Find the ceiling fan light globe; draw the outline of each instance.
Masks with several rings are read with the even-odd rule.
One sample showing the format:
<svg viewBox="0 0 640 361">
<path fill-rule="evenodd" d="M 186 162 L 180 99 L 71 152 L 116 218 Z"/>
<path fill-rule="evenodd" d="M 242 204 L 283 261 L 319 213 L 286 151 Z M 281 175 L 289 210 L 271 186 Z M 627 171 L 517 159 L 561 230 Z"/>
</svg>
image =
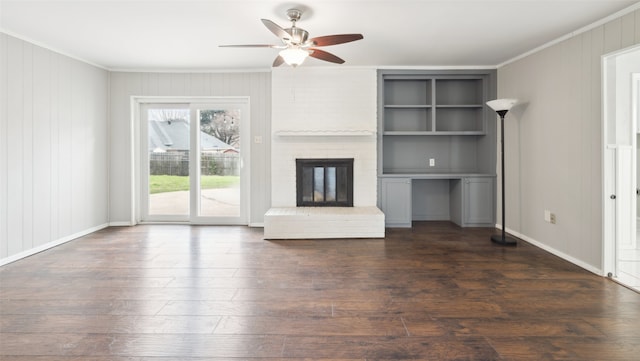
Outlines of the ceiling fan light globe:
<svg viewBox="0 0 640 361">
<path fill-rule="evenodd" d="M 302 64 L 307 57 L 309 56 L 309 52 L 305 50 L 298 48 L 289 48 L 284 50 L 280 51 L 279 55 L 284 59 L 285 63 L 291 66 L 296 67 Z"/>
</svg>

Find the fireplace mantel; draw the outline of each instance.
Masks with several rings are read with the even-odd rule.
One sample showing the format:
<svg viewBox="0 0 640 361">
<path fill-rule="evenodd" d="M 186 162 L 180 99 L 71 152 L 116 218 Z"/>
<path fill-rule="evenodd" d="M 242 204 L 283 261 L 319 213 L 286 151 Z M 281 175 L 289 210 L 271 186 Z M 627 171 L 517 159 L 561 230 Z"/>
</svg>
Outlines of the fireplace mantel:
<svg viewBox="0 0 640 361">
<path fill-rule="evenodd" d="M 333 130 L 281 130 L 275 131 L 275 135 L 282 137 L 313 136 L 335 136 L 339 137 L 348 136 L 366 137 L 375 135 L 376 131 L 372 130 L 360 129 L 353 130 L 347 129 L 337 129 Z"/>
</svg>

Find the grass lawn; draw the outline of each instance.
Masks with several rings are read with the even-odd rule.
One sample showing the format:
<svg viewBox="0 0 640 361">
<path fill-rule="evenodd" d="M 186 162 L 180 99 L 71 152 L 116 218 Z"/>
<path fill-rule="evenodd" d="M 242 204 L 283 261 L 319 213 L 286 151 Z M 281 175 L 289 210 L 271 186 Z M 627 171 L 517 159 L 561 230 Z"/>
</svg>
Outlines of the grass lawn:
<svg viewBox="0 0 640 361">
<path fill-rule="evenodd" d="M 188 176 L 150 175 L 150 194 L 167 192 L 189 190 L 190 188 Z M 201 176 L 201 189 L 226 188 L 238 185 L 240 180 L 239 176 L 219 176 L 214 175 L 210 176 Z"/>
</svg>

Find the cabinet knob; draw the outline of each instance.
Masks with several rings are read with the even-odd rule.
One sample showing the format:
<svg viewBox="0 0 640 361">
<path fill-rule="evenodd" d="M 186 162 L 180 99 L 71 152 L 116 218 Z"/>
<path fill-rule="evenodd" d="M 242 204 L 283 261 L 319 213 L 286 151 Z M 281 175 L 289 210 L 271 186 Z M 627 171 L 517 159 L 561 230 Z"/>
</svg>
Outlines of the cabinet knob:
<svg viewBox="0 0 640 361">
<path fill-rule="evenodd" d="M 610 195 L 610 199 L 615 200 L 616 199 L 616 195 L 615 194 L 611 194 L 613 195 Z"/>
</svg>

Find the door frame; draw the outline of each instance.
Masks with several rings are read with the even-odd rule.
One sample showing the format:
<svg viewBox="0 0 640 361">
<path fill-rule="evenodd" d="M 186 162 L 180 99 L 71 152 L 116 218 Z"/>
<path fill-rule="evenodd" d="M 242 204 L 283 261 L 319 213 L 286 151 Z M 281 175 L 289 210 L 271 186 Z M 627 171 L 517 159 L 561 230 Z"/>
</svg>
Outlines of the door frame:
<svg viewBox="0 0 640 361">
<path fill-rule="evenodd" d="M 636 222 L 637 196 L 624 186 L 629 183 L 637 188 L 637 147 L 636 136 L 639 124 L 640 105 L 637 98 L 640 91 L 640 74 L 632 73 L 631 79 L 621 81 L 628 81 L 631 88 L 631 103 L 628 109 L 619 109 L 617 89 L 619 84 L 617 62 L 620 56 L 640 53 L 640 45 L 631 47 L 602 56 L 602 182 L 602 218 L 603 222 L 602 265 L 603 276 L 616 278 L 618 274 L 617 264 L 619 259 L 620 243 L 623 238 L 636 237 Z M 617 198 L 623 198 L 630 197 L 631 206 L 629 212 L 621 212 L 627 214 L 630 219 L 622 219 L 618 216 L 621 205 Z M 619 138 L 622 131 L 631 133 L 627 142 Z M 629 119 L 619 116 L 618 112 L 628 111 Z M 619 174 L 627 172 L 629 179 L 620 179 Z M 611 199 L 611 195 L 616 195 L 616 199 Z"/>
<path fill-rule="evenodd" d="M 142 178 L 141 152 L 143 147 L 142 138 L 141 110 L 143 105 L 152 104 L 174 104 L 183 105 L 188 109 L 193 109 L 196 105 L 207 106 L 219 104 L 237 104 L 242 107 L 242 124 L 240 130 L 242 142 L 242 147 L 240 155 L 241 169 L 241 181 L 240 217 L 217 217 L 213 220 L 191 214 L 188 220 L 182 221 L 169 221 L 165 223 L 174 223 L 216 225 L 248 225 L 250 212 L 250 144 L 250 98 L 246 96 L 131 96 L 131 130 L 130 144 L 132 157 L 131 162 L 131 209 L 132 219 L 130 220 L 132 225 L 142 223 L 142 190 L 141 186 Z M 199 185 L 199 177 L 190 177 L 191 186 Z M 145 222 L 146 223 L 164 223 L 163 221 Z M 191 149 L 197 149 L 197 145 L 192 144 Z M 190 205 L 190 213 L 192 212 L 194 205 Z M 197 142 L 192 142 L 199 144 L 199 136 Z M 192 178 L 198 178 L 195 182 Z"/>
</svg>

